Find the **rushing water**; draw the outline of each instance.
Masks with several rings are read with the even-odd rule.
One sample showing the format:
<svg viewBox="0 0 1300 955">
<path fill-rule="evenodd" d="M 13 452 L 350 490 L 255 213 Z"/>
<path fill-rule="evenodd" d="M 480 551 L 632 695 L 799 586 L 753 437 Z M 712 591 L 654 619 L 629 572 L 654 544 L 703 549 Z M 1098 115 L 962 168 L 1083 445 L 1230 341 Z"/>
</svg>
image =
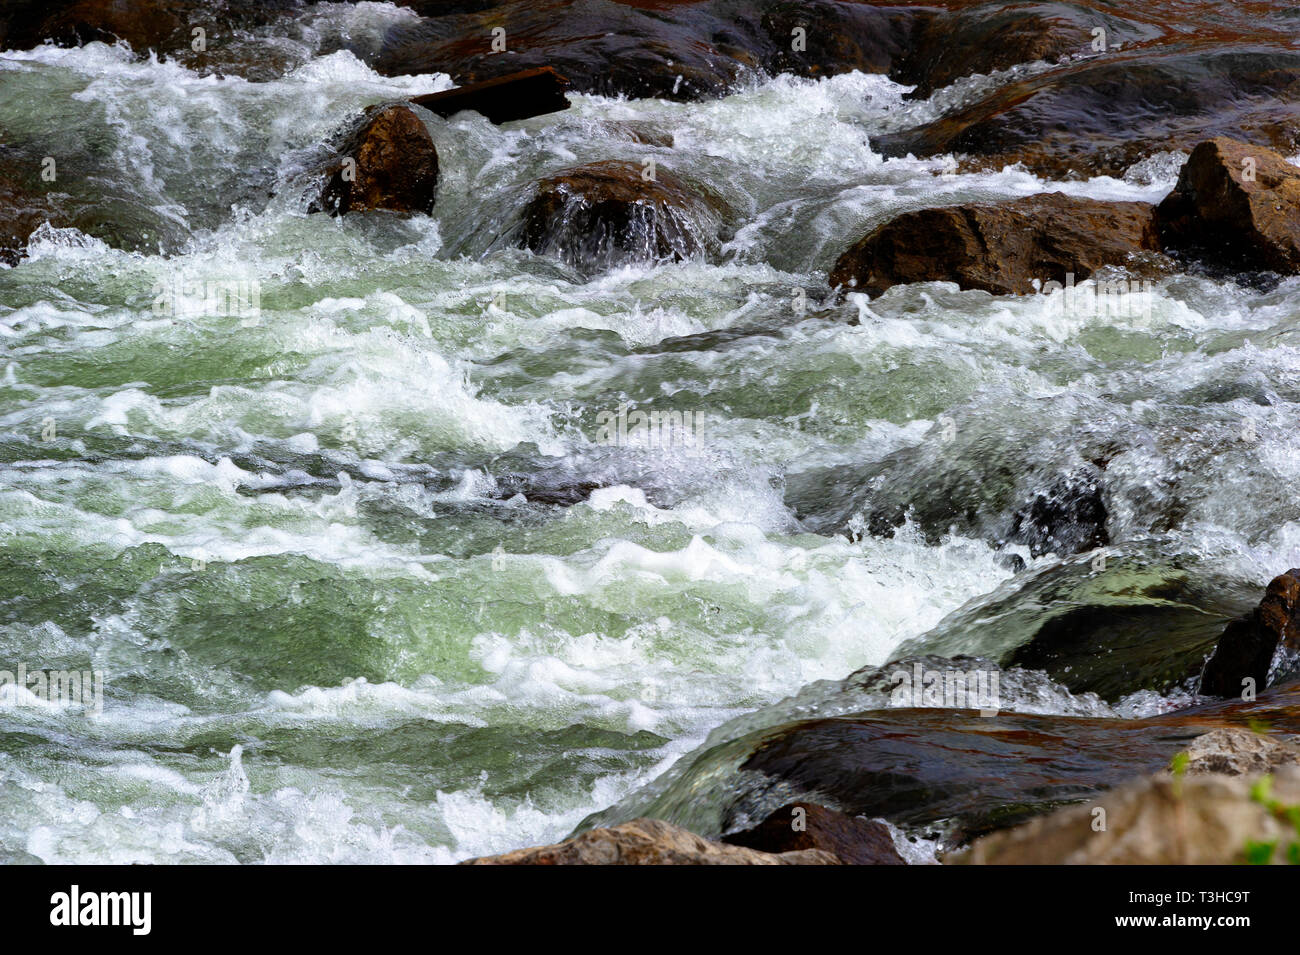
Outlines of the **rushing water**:
<svg viewBox="0 0 1300 955">
<path fill-rule="evenodd" d="M 283 44 L 303 64 L 271 83 L 201 75 L 99 44 L 0 56 L 0 128 L 18 141 L 67 143 L 65 168 L 136 212 L 121 225 L 145 251 L 126 252 L 72 231 L 44 230 L 21 266 L 0 271 L 0 666 L 103 671 L 103 710 L 27 703 L 0 708 L 0 858 L 71 862 L 445 862 L 563 837 L 587 816 L 630 797 L 729 720 L 740 729 L 776 720 L 776 701 L 887 658 L 967 602 L 1016 584 L 991 542 L 1003 500 L 1032 492 L 1106 442 L 1114 550 L 1203 563 L 1225 587 L 1249 591 L 1300 557 L 1296 412 L 1300 402 L 1294 279 L 1267 293 L 1187 275 L 1158 282 L 1149 309 L 1101 317 L 1063 309 L 1060 297 L 997 298 L 933 284 L 831 301 L 824 276 L 838 254 L 876 222 L 936 202 L 1020 196 L 1050 187 L 1024 172 L 951 176 L 942 161 L 882 160 L 871 136 L 921 122 L 1000 77 L 976 77 L 919 102 L 882 76 L 771 80 L 714 102 L 687 104 L 572 96 L 572 110 L 500 128 L 473 114 L 429 122 L 443 166 L 436 215 L 405 220 L 307 216 L 311 170 L 332 132 L 363 106 L 449 87 L 447 76 L 383 78 L 326 40 L 340 30 L 362 38 L 402 12 L 324 6 Z M 511 247 L 530 182 L 556 169 L 607 157 L 658 163 L 712 188 L 738 213 L 717 260 L 628 266 L 589 275 Z M 848 482 L 827 493 L 828 513 L 853 501 L 852 472 L 885 461 L 913 501 L 949 494 L 959 476 L 990 492 L 986 525 L 937 536 L 909 523 L 891 537 L 850 534 L 800 518 L 786 490 L 819 468 Z M 688 447 L 608 446 L 597 422 L 624 404 L 688 412 L 701 423 Z M 1179 160 L 1169 156 L 1116 178 L 1049 185 L 1080 196 L 1156 200 L 1171 188 Z M 258 314 L 211 308 L 194 288 L 257 288 Z M 1114 711 L 1036 687 L 1039 707 Z M 627 124 L 673 134 L 672 148 L 635 142 Z M 948 632 L 944 652 L 988 652 Z"/>
</svg>

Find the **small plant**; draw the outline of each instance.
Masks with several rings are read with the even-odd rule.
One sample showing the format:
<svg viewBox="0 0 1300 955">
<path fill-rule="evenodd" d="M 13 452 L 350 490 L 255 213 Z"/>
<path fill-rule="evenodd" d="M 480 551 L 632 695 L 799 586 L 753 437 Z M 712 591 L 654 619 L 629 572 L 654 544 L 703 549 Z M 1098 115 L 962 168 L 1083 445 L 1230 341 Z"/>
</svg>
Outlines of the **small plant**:
<svg viewBox="0 0 1300 955">
<path fill-rule="evenodd" d="M 1264 775 L 1253 784 L 1250 791 L 1251 800 L 1263 806 L 1278 819 L 1288 822 L 1300 837 L 1300 805 L 1286 805 L 1274 797 L 1272 792 L 1273 780 L 1272 775 Z M 1252 840 L 1247 840 L 1244 852 L 1246 864 L 1255 865 L 1266 865 L 1270 863 L 1278 846 L 1278 839 L 1268 842 Z M 1287 846 L 1285 853 L 1287 863 L 1294 865 L 1300 864 L 1300 841 L 1291 841 Z"/>
</svg>

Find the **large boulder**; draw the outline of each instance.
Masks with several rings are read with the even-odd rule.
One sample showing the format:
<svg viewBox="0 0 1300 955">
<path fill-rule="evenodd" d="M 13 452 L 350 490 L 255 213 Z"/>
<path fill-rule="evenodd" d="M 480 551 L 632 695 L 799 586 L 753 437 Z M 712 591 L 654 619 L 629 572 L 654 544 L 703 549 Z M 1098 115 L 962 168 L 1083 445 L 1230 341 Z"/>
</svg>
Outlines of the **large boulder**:
<svg viewBox="0 0 1300 955">
<path fill-rule="evenodd" d="M 1210 43 L 1191 52 L 1142 49 L 1077 60 L 1048 71 L 1017 78 L 921 126 L 873 137 L 872 146 L 886 156 L 958 154 L 965 169 L 998 169 L 1018 162 L 1041 177 L 1079 179 L 1100 175 L 1122 176 L 1130 166 L 1159 152 L 1189 150 L 1208 136 L 1228 136 L 1282 149 L 1293 148 L 1300 130 L 1300 54 L 1289 48 L 1273 49 Z"/>
<path fill-rule="evenodd" d="M 974 74 L 986 74 L 1037 61 L 1055 62 L 1091 53 L 1095 28 L 1104 28 L 1111 43 L 1131 42 L 1156 32 L 1146 25 L 1117 16 L 1113 10 L 1092 8 L 1082 4 L 1051 2 L 1011 4 L 988 2 L 969 4 L 949 4 L 953 8 L 920 21 L 910 44 L 889 72 L 893 79 L 917 86 L 912 96 L 925 97 L 961 78 Z"/>
<path fill-rule="evenodd" d="M 1300 170 L 1277 152 L 1260 146 L 1220 137 L 1198 144 L 1183 167 L 1176 187 L 1156 209 L 1157 223 L 1162 242 L 1169 248 L 1233 268 L 1274 271 L 1284 274 L 1300 274 Z"/>
<path fill-rule="evenodd" d="M 691 185 L 661 166 L 654 170 L 652 179 L 643 165 L 624 161 L 602 161 L 564 170 L 543 180 L 524 210 L 520 239 L 521 245 L 537 253 L 555 255 L 579 269 L 597 270 L 628 262 L 677 260 L 716 252 L 727 213 L 724 202 L 707 191 Z"/>
<path fill-rule="evenodd" d="M 140 54 L 151 50 L 160 54 L 193 51 L 194 29 L 200 27 L 214 44 L 236 30 L 258 27 L 305 5 L 301 0 L 224 0 L 219 5 L 206 0 L 11 0 L 0 14 L 0 48 L 27 49 L 48 41 L 60 46 L 75 46 L 97 41 L 108 43 L 125 42 Z"/>
<path fill-rule="evenodd" d="M 528 67 L 551 65 L 572 79 L 578 92 L 691 100 L 727 93 L 743 79 L 779 73 L 821 77 L 853 71 L 887 74 L 900 82 L 920 85 L 923 94 L 961 77 L 1086 51 L 1094 24 L 1116 24 L 1116 36 L 1139 36 L 1141 27 L 1119 29 L 1121 22 L 1112 11 L 1090 9 L 1087 5 L 1049 2 L 1020 4 L 1008 11 L 1004 3 L 951 0 L 921 4 L 874 0 L 846 3 L 839 0 L 759 0 L 739 5 L 729 0 L 685 0 L 653 4 L 629 0 L 403 0 L 424 19 L 394 25 L 371 62 L 379 72 L 392 75 L 435 71 L 448 71 L 461 82 L 480 81 Z"/>
<path fill-rule="evenodd" d="M 1183 777 L 1167 774 L 1155 775 L 1127 785 L 1086 804 L 1061 810 L 1013 829 L 983 836 L 964 851 L 943 857 L 947 864 L 1044 865 L 1081 864 L 1132 865 L 1233 865 L 1247 862 L 1285 864 L 1298 841 L 1295 826 L 1284 809 L 1300 803 L 1300 767 L 1284 766 L 1271 780 L 1213 775 Z"/>
<path fill-rule="evenodd" d="M 610 828 L 597 828 L 557 844 L 522 849 L 495 856 L 465 860 L 464 865 L 837 865 L 842 861 L 831 853 L 817 849 L 778 853 L 770 853 L 710 841 L 677 826 L 655 819 L 638 819 Z"/>
<path fill-rule="evenodd" d="M 846 814 L 884 820 L 954 846 L 1074 802 L 1095 803 L 1105 791 L 1164 769 L 1193 739 L 1217 729 L 1268 726 L 1270 735 L 1287 744 L 1300 740 L 1300 682 L 1273 687 L 1252 701 L 1215 701 L 1140 719 L 1007 711 L 1012 707 L 1071 707 L 1076 715 L 1098 710 L 1094 701 L 1066 697 L 1036 674 L 1005 670 L 993 685 L 986 660 L 926 658 L 919 676 L 902 661 L 878 669 L 895 689 L 845 686 L 846 698 L 822 697 L 814 709 L 846 715 L 808 718 L 766 726 L 703 749 L 675 767 L 673 777 L 653 793 L 601 813 L 588 823 L 609 826 L 627 819 L 651 814 L 712 837 L 748 826 L 796 800 L 834 806 Z M 982 698 L 972 703 L 971 678 L 978 674 L 1003 709 L 981 716 Z M 900 706 L 845 711 L 856 699 L 866 706 L 881 693 Z M 934 694 L 931 704 L 909 705 L 925 679 L 922 699 Z M 899 684 L 899 672 L 911 679 Z"/>
<path fill-rule="evenodd" d="M 322 209 L 335 214 L 372 210 L 386 210 L 405 214 L 430 213 L 434 205 L 439 173 L 438 155 L 434 142 L 423 122 L 410 107 L 401 104 L 370 108 L 343 141 L 339 160 L 333 164 L 328 180 L 314 209 Z"/>
<path fill-rule="evenodd" d="M 1193 688 L 1226 623 L 1259 598 L 1241 581 L 1224 579 L 1218 567 L 1160 555 L 1157 548 L 1144 550 L 1125 545 L 1107 557 L 1105 552 L 1036 568 L 991 593 L 968 603 L 927 633 L 899 648 L 898 655 L 933 654 L 949 657 L 974 648 L 1006 670 L 1016 668 L 1043 674 L 1075 695 L 1094 693 L 1110 703 L 1145 689 L 1166 696 Z"/>
<path fill-rule="evenodd" d="M 813 803 L 796 802 L 779 808 L 757 826 L 722 836 L 722 842 L 770 853 L 787 853 L 808 850 L 826 850 L 848 865 L 906 865 L 897 849 L 887 826 L 880 822 L 856 817 Z"/>
<path fill-rule="evenodd" d="M 1147 269 L 1160 248 L 1150 204 L 1135 202 L 1106 202 L 1051 193 L 994 203 L 979 203 L 924 209 L 905 213 L 872 231 L 839 257 L 830 274 L 830 284 L 878 295 L 894 285 L 930 281 L 956 282 L 962 289 L 979 289 L 995 294 L 1028 294 L 1050 283 L 1084 279 L 1107 265 Z"/>
<path fill-rule="evenodd" d="M 1300 650 L 1300 569 L 1292 569 L 1270 581 L 1262 602 L 1251 613 L 1229 623 L 1205 667 L 1200 684 L 1200 692 L 1205 695 L 1229 697 L 1241 695 L 1248 686 L 1258 693 L 1266 684 L 1272 662 L 1279 645 L 1291 651 Z"/>
</svg>

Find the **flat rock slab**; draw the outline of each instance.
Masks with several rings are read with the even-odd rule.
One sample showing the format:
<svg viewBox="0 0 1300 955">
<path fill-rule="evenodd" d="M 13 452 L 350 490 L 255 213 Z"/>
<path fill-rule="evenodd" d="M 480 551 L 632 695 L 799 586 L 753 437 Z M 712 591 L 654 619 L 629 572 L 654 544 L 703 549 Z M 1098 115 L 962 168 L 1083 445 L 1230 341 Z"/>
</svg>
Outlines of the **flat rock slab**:
<svg viewBox="0 0 1300 955">
<path fill-rule="evenodd" d="M 467 110 L 479 112 L 495 125 L 568 109 L 570 104 L 565 94 L 570 84 L 565 77 L 550 67 L 538 67 L 496 78 L 414 98 L 410 102 L 445 118 Z"/>
</svg>

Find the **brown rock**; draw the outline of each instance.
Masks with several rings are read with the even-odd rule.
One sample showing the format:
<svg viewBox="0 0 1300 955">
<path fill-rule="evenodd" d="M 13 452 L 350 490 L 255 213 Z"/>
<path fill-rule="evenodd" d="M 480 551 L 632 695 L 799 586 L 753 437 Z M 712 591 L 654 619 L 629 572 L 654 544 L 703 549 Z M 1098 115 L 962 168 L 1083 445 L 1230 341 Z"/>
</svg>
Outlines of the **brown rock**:
<svg viewBox="0 0 1300 955">
<path fill-rule="evenodd" d="M 711 837 L 748 822 L 775 792 L 788 793 L 791 801 L 829 802 L 848 814 L 883 819 L 902 827 L 926 827 L 954 845 L 1069 804 L 1099 798 L 1098 794 L 1146 775 L 1162 772 L 1195 738 L 1218 728 L 1267 725 L 1280 741 L 1295 742 L 1300 735 L 1300 681 L 1270 688 L 1255 701 L 1216 701 L 1142 719 L 1000 712 L 986 717 L 971 709 L 897 707 L 802 720 L 760 730 L 695 755 L 669 789 L 654 801 L 655 813 L 689 812 L 694 825 Z M 1012 706 L 1006 689 L 1020 683 L 1019 693 L 1032 693 L 1033 680 L 1014 671 L 1002 671 L 1002 706 Z M 936 665 L 969 673 L 980 661 L 957 658 Z M 701 800 L 716 799 L 716 817 L 700 810 Z M 886 693 L 892 664 L 878 670 Z M 603 815 L 605 823 L 620 821 L 616 815 Z"/>
<path fill-rule="evenodd" d="M 1286 161 L 1279 152 L 1222 137 L 1199 143 L 1185 164 L 1175 188 L 1157 209 L 1157 221 L 1163 243 L 1170 248 L 1185 250 L 1228 266 L 1269 270 L 1287 274 L 1300 273 L 1300 169 Z"/>
<path fill-rule="evenodd" d="M 955 281 L 962 289 L 979 289 L 996 294 L 1025 294 L 1035 291 L 1034 283 L 1067 282 L 1069 273 L 1081 281 L 1103 266 L 1143 267 L 1159 248 L 1149 203 L 1105 202 L 1050 193 L 997 203 L 963 205 L 919 210 L 903 214 L 869 233 L 841 256 L 830 273 L 830 285 L 851 287 L 874 296 L 897 284 L 930 281 Z"/>
<path fill-rule="evenodd" d="M 524 211 L 521 244 L 539 254 L 554 254 L 580 269 L 600 269 L 631 261 L 677 260 L 717 251 L 726 208 L 721 200 L 691 186 L 665 168 L 658 166 L 651 181 L 646 178 L 641 164 L 623 161 L 603 161 L 565 170 L 542 181 Z"/>
<path fill-rule="evenodd" d="M 1163 774 L 1134 782 L 1092 801 L 1032 820 L 1021 826 L 982 837 L 962 851 L 942 858 L 947 864 L 1008 865 L 1110 864 L 1115 865 L 1230 865 L 1246 862 L 1249 843 L 1275 843 L 1267 858 L 1274 863 L 1287 862 L 1287 847 L 1297 841 L 1296 829 L 1283 812 L 1269 807 L 1251 794 L 1255 778 L 1209 775 L 1181 778 Z M 1279 770 L 1271 786 L 1271 797 L 1283 805 L 1300 804 L 1300 767 L 1288 766 Z M 1104 828 L 1100 828 L 1098 808 L 1104 810 Z"/>
<path fill-rule="evenodd" d="M 1210 136 L 1226 136 L 1289 149 L 1300 132 L 1300 54 L 1290 49 L 1259 49 L 1254 44 L 1237 47 L 1214 38 L 1195 51 L 1139 49 L 1080 60 L 1002 85 L 975 101 L 922 126 L 872 138 L 873 147 L 886 156 L 958 154 L 965 169 L 998 169 L 1018 162 L 1041 176 L 1073 180 L 1098 175 L 1121 176 L 1130 165 L 1161 151 L 1186 151 Z"/>
<path fill-rule="evenodd" d="M 815 849 L 775 854 L 710 841 L 679 827 L 656 819 L 642 818 L 609 828 L 596 828 L 558 844 L 518 850 L 500 855 L 466 860 L 463 865 L 838 865 L 842 862 L 831 853 Z"/>
<path fill-rule="evenodd" d="M 1186 750 L 1187 760 L 1182 770 L 1187 775 L 1214 773 L 1235 776 L 1239 775 L 1271 773 L 1283 766 L 1300 763 L 1300 746 L 1246 728 L 1233 727 L 1217 729 L 1196 738 Z"/>
<path fill-rule="evenodd" d="M 803 850 L 824 850 L 836 856 L 846 864 L 861 865 L 905 865 L 896 847 L 888 828 L 880 822 L 851 816 L 813 803 L 795 802 L 782 807 L 774 812 L 756 827 L 723 836 L 722 842 L 771 853 L 784 853 Z"/>
<path fill-rule="evenodd" d="M 960 77 L 1086 50 L 1094 24 L 1122 24 L 1111 12 L 1098 12 L 1058 3 L 1023 4 L 1008 12 L 1004 4 L 961 1 L 915 3 L 881 0 L 848 3 L 837 0 L 761 0 L 739 5 L 723 0 L 581 0 L 403 0 L 427 19 L 394 26 L 372 65 L 388 75 L 444 70 L 469 83 L 527 67 L 550 65 L 572 78 L 576 91 L 689 100 L 725 94 L 745 77 L 781 73 L 815 77 L 857 71 L 888 74 L 902 83 L 920 83 L 925 94 Z M 497 26 L 507 29 L 506 52 L 493 52 L 490 32 Z M 1139 35 L 1137 27 L 1115 36 Z"/>
<path fill-rule="evenodd" d="M 206 0 L 22 0 L 12 0 L 0 14 L 0 46 L 11 49 L 27 49 L 48 41 L 63 46 L 74 46 L 96 41 L 108 43 L 125 42 L 136 52 L 185 53 L 191 51 L 194 27 L 204 28 L 209 44 L 215 46 L 229 39 L 233 31 L 261 25 L 302 5 L 296 0 L 225 0 L 219 5 Z"/>
<path fill-rule="evenodd" d="M 64 224 L 58 211 L 48 199 L 24 188 L 15 178 L 0 177 L 0 264 L 14 265 L 24 256 L 30 234 L 43 223 L 49 221 L 57 225 Z"/>
<path fill-rule="evenodd" d="M 1300 569 L 1292 569 L 1272 580 L 1259 606 L 1248 615 L 1228 624 L 1202 674 L 1200 692 L 1204 695 L 1230 697 L 1241 696 L 1245 679 L 1253 679 L 1256 693 L 1264 688 L 1275 652 L 1280 644 L 1291 650 L 1300 649 Z"/>
<path fill-rule="evenodd" d="M 1060 3 L 974 3 L 938 14 L 920 23 L 910 45 L 890 72 L 892 79 L 918 86 L 912 96 L 925 97 L 961 78 L 975 74 L 986 74 L 1037 61 L 1056 62 L 1067 56 L 1091 53 L 1092 29 L 1102 25 L 1115 43 L 1130 40 L 1144 34 L 1141 27 L 1116 18 L 1110 11 L 1101 11 Z"/>
<path fill-rule="evenodd" d="M 371 107 L 344 143 L 341 152 L 343 158 L 335 167 L 313 211 L 325 210 L 337 214 L 368 210 L 386 210 L 410 214 L 431 212 L 434 204 L 439 171 L 436 147 L 424 124 L 411 108 L 400 104 L 383 107 Z"/>
</svg>

